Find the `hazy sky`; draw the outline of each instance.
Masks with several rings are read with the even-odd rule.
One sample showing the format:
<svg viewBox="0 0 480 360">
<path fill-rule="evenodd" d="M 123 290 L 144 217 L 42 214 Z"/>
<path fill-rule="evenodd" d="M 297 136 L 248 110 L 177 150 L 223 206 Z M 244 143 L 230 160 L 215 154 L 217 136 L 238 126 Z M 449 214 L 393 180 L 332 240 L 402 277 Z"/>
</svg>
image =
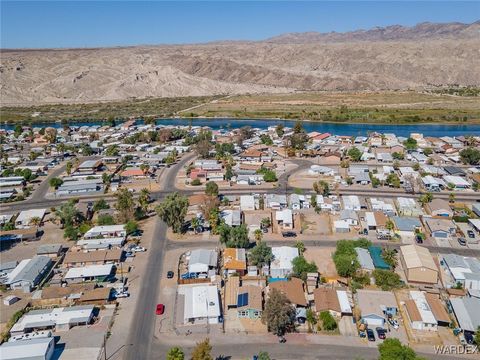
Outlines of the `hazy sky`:
<svg viewBox="0 0 480 360">
<path fill-rule="evenodd" d="M 152 2 L 136 1 L 67 1 L 55 2 L 33 1 L 5 1 L 1 0 L 1 48 L 78 47 L 173 43 L 192 43 L 219 40 L 259 40 L 283 33 L 311 31 L 327 32 L 332 31 L 340 32 L 395 24 L 410 25 L 425 21 L 436 22 L 448 22 L 455 21 L 469 23 L 480 19 L 480 1 L 461 2 L 457 1 L 405 1 L 389 2 L 385 1 L 363 2 L 359 1 L 307 2 L 267 1 L 263 2 L 243 1 L 191 1 Z"/>
</svg>

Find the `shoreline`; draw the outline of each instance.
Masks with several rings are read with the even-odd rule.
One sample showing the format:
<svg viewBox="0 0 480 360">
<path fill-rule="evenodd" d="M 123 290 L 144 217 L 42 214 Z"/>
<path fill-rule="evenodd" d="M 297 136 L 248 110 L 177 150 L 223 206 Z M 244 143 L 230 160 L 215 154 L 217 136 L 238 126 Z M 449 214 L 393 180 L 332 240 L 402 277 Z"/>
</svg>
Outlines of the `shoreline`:
<svg viewBox="0 0 480 360">
<path fill-rule="evenodd" d="M 159 117 L 154 119 L 157 122 L 172 120 L 191 121 L 200 120 L 217 120 L 240 121 L 273 121 L 294 122 L 298 121 L 308 123 L 336 125 L 351 125 L 355 124 L 360 125 L 389 126 L 411 126 L 420 125 L 435 126 L 439 125 L 446 126 L 457 126 L 480 125 L 480 119 L 476 120 L 463 121 L 427 122 L 418 121 L 414 122 L 396 121 L 398 122 L 384 122 L 374 121 L 370 122 L 354 121 L 329 121 L 306 119 L 302 120 L 298 119 L 276 118 L 265 118 L 261 117 L 257 118 L 248 117 L 250 118 L 228 117 L 209 117 L 205 116 L 191 117 L 185 117 Z M 32 120 L 28 121 L 17 121 L 13 120 L 0 122 L 0 126 L 18 125 L 27 126 L 33 126 L 36 124 L 55 124 L 68 125 L 72 123 L 97 123 L 101 124 L 108 123 L 110 120 L 89 119 L 67 120 Z M 114 120 L 118 123 L 122 123 L 128 121 L 127 119 L 123 119 L 119 120 Z M 144 118 L 138 118 L 137 121 L 144 121 Z"/>
</svg>

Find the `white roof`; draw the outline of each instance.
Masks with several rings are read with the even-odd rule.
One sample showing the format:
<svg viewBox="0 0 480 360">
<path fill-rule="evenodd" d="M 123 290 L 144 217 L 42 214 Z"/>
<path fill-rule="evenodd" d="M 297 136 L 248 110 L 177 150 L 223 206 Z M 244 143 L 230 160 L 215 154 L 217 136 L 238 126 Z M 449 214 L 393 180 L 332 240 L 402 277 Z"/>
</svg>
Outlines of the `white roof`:
<svg viewBox="0 0 480 360">
<path fill-rule="evenodd" d="M 280 211 L 276 211 L 276 221 L 281 221 L 284 223 L 288 224 L 292 224 L 292 210 L 290 209 L 284 209 Z"/>
<path fill-rule="evenodd" d="M 461 177 L 459 176 L 447 175 L 443 177 L 443 178 L 445 182 L 454 184 L 456 186 L 470 186 L 470 183 Z"/>
<path fill-rule="evenodd" d="M 426 324 L 437 324 L 436 318 L 432 312 L 423 292 L 419 291 L 410 291 L 410 296 L 414 301 L 422 319 L 422 322 Z"/>
<path fill-rule="evenodd" d="M 46 209 L 31 209 L 29 210 L 25 210 L 21 211 L 16 220 L 17 223 L 22 223 L 26 224 L 30 222 L 32 218 L 39 217 L 37 218 L 43 219 L 44 215 L 45 215 Z"/>
<path fill-rule="evenodd" d="M 35 338 L 27 340 L 20 340 L 12 342 L 6 342 L 0 346 L 0 359 L 5 360 L 21 360 L 33 358 L 45 358 L 45 356 L 48 352 L 50 347 L 54 346 L 54 337 L 47 337 L 45 338 Z"/>
<path fill-rule="evenodd" d="M 65 274 L 65 279 L 85 278 L 87 277 L 106 276 L 112 273 L 113 264 L 108 264 L 104 265 L 91 265 L 83 267 L 73 268 L 69 269 L 66 275 Z"/>
<path fill-rule="evenodd" d="M 334 228 L 337 229 L 349 229 L 350 225 L 346 220 L 337 220 L 335 221 L 334 222 Z"/>
<path fill-rule="evenodd" d="M 292 269 L 292 260 L 299 256 L 298 248 L 293 247 L 283 246 L 281 247 L 272 247 L 272 253 L 275 259 L 271 263 L 271 269 Z"/>
<path fill-rule="evenodd" d="M 240 197 L 240 206 L 241 210 L 254 210 L 255 208 L 255 201 L 254 196 L 250 195 L 243 195 L 241 196 Z"/>
<path fill-rule="evenodd" d="M 365 214 L 365 218 L 368 226 L 376 226 L 376 222 L 375 217 L 373 212 L 366 212 Z"/>
<path fill-rule="evenodd" d="M 480 231 L 480 219 L 469 219 L 469 223 L 471 223 L 473 227 L 474 227 L 478 230 Z"/>
<path fill-rule="evenodd" d="M 348 195 L 346 196 L 342 196 L 343 201 L 345 210 L 346 209 L 353 210 L 357 210 L 361 208 L 359 197 L 355 195 Z"/>
<path fill-rule="evenodd" d="M 351 308 L 349 299 L 346 291 L 342 290 L 337 290 L 337 296 L 340 306 L 342 314 L 343 313 L 352 313 L 352 309 Z"/>
<path fill-rule="evenodd" d="M 92 228 L 85 233 L 85 236 L 88 237 L 87 235 L 90 235 L 96 233 L 116 232 L 120 232 L 125 231 L 124 224 L 120 225 L 110 225 L 100 226 L 96 226 Z"/>
<path fill-rule="evenodd" d="M 213 318 L 221 316 L 220 309 L 218 291 L 217 287 L 214 285 L 203 285 L 199 286 L 186 287 L 184 290 L 185 292 L 184 299 L 184 320 L 199 318 Z"/>
<path fill-rule="evenodd" d="M 10 332 L 21 332 L 26 328 L 30 328 L 44 324 L 55 325 L 64 325 L 76 322 L 82 322 L 87 321 L 91 318 L 94 306 L 89 305 L 87 306 L 78 306 L 59 308 L 37 310 L 33 310 L 24 315 L 12 328 Z"/>
</svg>

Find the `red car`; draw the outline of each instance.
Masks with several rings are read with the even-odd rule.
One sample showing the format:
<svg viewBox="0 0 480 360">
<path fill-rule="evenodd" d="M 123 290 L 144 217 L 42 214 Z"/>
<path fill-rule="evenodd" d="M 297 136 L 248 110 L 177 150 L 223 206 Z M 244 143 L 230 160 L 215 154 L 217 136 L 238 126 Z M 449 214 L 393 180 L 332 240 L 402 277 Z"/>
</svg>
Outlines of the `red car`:
<svg viewBox="0 0 480 360">
<path fill-rule="evenodd" d="M 156 315 L 162 315 L 164 312 L 164 305 L 162 304 L 157 304 L 156 309 Z"/>
</svg>

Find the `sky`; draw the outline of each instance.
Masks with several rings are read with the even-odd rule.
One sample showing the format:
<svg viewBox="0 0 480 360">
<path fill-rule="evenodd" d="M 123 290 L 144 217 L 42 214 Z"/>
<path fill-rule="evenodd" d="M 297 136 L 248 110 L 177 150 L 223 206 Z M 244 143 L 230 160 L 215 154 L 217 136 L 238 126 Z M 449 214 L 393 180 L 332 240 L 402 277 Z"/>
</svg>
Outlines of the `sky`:
<svg viewBox="0 0 480 360">
<path fill-rule="evenodd" d="M 397 24 L 411 26 L 424 21 L 437 22 L 459 22 L 470 23 L 480 19 L 480 1 L 393 1 L 333 1 L 329 2 L 277 1 L 154 1 L 150 2 L 138 1 L 7 1 L 1 0 L 1 21 L 0 48 L 50 48 L 116 46 L 150 44 L 168 44 L 195 43 L 222 40 L 259 40 L 284 33 L 312 31 L 325 32 L 335 31 L 340 32 Z"/>
</svg>

